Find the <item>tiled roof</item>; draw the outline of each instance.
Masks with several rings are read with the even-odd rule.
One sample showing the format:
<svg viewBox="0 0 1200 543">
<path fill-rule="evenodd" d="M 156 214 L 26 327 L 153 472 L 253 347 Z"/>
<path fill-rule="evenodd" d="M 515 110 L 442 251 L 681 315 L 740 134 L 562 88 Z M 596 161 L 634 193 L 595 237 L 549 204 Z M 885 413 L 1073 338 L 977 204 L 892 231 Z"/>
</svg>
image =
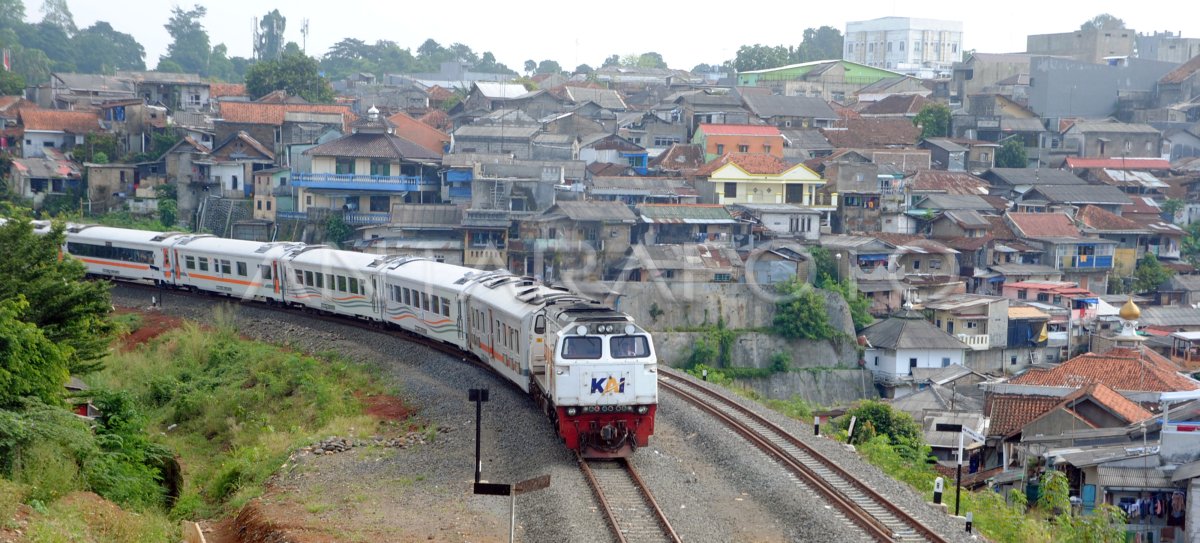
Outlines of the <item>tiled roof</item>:
<svg viewBox="0 0 1200 543">
<path fill-rule="evenodd" d="M 949 194 L 970 195 L 986 195 L 989 184 L 981 178 L 965 172 L 953 172 L 937 170 L 921 170 L 909 181 L 909 187 L 914 191 L 944 192 Z"/>
<path fill-rule="evenodd" d="M 988 232 L 990 237 L 999 240 L 1009 240 L 1018 239 L 1003 216 L 984 216 L 991 224 Z"/>
<path fill-rule="evenodd" d="M 446 100 L 455 94 L 450 90 L 437 85 L 434 85 L 426 89 L 430 100 Z"/>
<path fill-rule="evenodd" d="M 21 109 L 19 115 L 21 123 L 25 130 L 54 131 L 61 131 L 76 134 L 82 134 L 100 131 L 99 116 L 94 112 L 66 111 L 27 107 Z"/>
<path fill-rule="evenodd" d="M 316 156 L 352 157 L 400 159 L 422 161 L 439 160 L 443 154 L 433 152 L 417 144 L 392 134 L 355 133 L 317 146 L 304 151 L 305 155 Z"/>
<path fill-rule="evenodd" d="M 1122 216 L 1147 215 L 1158 218 L 1162 211 L 1157 202 L 1149 196 L 1129 195 L 1130 204 L 1122 209 Z"/>
<path fill-rule="evenodd" d="M 453 126 L 448 115 L 445 111 L 438 109 L 432 109 L 416 119 L 419 121 L 440 130 L 445 131 Z"/>
<path fill-rule="evenodd" d="M 247 96 L 247 93 L 245 84 L 231 83 L 211 83 L 209 89 L 210 99 L 215 100 L 222 97 L 229 96 Z"/>
<path fill-rule="evenodd" d="M 1084 169 L 1103 168 L 1129 170 L 1170 170 L 1171 166 L 1168 160 L 1159 158 L 1133 157 L 1122 158 L 1096 157 L 1067 157 L 1065 164 L 1068 169 Z"/>
<path fill-rule="evenodd" d="M 995 436 L 1007 436 L 1014 432 L 1019 430 L 1030 422 L 1053 408 L 1061 402 L 1063 398 L 1052 396 L 1001 394 L 988 394 L 985 400 L 984 413 L 991 418 L 988 435 Z"/>
<path fill-rule="evenodd" d="M 1087 353 L 1071 359 L 1050 370 L 1031 370 L 1010 380 L 1011 384 L 1059 387 L 1073 387 L 1088 383 L 1101 383 L 1118 391 L 1143 391 L 1162 392 L 1195 390 L 1200 389 L 1200 383 L 1179 374 L 1179 367 L 1162 356 L 1148 349 L 1138 350 L 1119 348 L 1101 354 Z"/>
<path fill-rule="evenodd" d="M 1165 83 L 1170 84 L 1177 83 L 1181 83 L 1198 71 L 1200 71 L 1200 55 L 1197 55 L 1165 75 L 1160 79 L 1160 83 Z"/>
<path fill-rule="evenodd" d="M 796 165 L 790 164 L 779 158 L 768 154 L 727 154 L 716 158 L 701 167 L 696 173 L 697 175 L 708 176 L 727 164 L 732 163 L 737 165 L 748 173 L 765 175 L 780 174 L 792 169 Z"/>
<path fill-rule="evenodd" d="M 908 118 L 862 118 L 838 121 L 834 127 L 823 128 L 822 132 L 833 146 L 840 148 L 864 148 L 868 149 L 904 146 L 914 146 L 919 139 L 920 131 Z"/>
<path fill-rule="evenodd" d="M 1102 208 L 1092 205 L 1085 205 L 1076 215 L 1076 219 L 1082 222 L 1084 226 L 1093 230 L 1115 232 L 1144 231 L 1145 229 L 1139 223 L 1114 214 Z"/>
<path fill-rule="evenodd" d="M 449 135 L 423 122 L 419 121 L 404 113 L 400 112 L 386 119 L 395 125 L 395 135 L 401 137 L 419 145 L 440 156 L 444 152 L 445 146 L 451 140 Z"/>
<path fill-rule="evenodd" d="M 1080 233 L 1069 216 L 1064 213 L 1057 212 L 1049 213 L 1027 213 L 1009 212 L 1005 215 L 1015 228 L 1013 232 L 1020 236 L 1034 238 L 1079 237 Z"/>
<path fill-rule="evenodd" d="M 862 116 L 881 115 L 895 115 L 914 116 L 925 106 L 932 103 L 932 101 L 920 95 L 914 94 L 892 94 L 867 106 L 859 112 Z"/>
<path fill-rule="evenodd" d="M 697 130 L 703 132 L 707 135 L 734 136 L 781 136 L 780 130 L 776 126 L 764 125 L 724 124 L 700 124 Z"/>
<path fill-rule="evenodd" d="M 1151 412 L 1126 398 L 1111 388 L 1101 383 L 1096 383 L 1082 390 L 1080 396 L 1088 394 L 1097 402 L 1124 419 L 1128 423 L 1140 422 L 1153 416 Z"/>
<path fill-rule="evenodd" d="M 698 169 L 704 165 L 704 155 L 703 150 L 698 144 L 687 144 L 677 143 L 671 145 L 667 150 L 650 160 L 649 167 L 672 171 Z"/>
<path fill-rule="evenodd" d="M 356 119 L 349 106 L 329 104 L 296 104 L 219 101 L 220 118 L 226 122 L 256 124 L 266 124 L 274 126 L 282 126 L 286 112 L 326 113 L 343 114 L 343 125 L 348 129 L 349 125 Z"/>
<path fill-rule="evenodd" d="M 265 158 L 273 161 L 275 157 L 273 152 L 244 131 L 240 131 L 229 136 L 223 141 L 214 146 L 212 154 L 217 157 L 234 159 L 245 158 Z M 253 157 L 244 151 L 246 146 L 258 153 L 261 157 Z"/>
</svg>

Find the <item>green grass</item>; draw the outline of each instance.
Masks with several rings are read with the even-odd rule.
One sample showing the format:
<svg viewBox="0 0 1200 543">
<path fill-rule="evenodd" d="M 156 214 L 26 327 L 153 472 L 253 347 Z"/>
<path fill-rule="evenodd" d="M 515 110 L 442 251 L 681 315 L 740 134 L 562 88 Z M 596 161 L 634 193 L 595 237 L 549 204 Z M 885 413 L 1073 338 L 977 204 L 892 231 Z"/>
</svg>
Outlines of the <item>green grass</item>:
<svg viewBox="0 0 1200 543">
<path fill-rule="evenodd" d="M 95 541 L 112 543 L 170 542 L 182 539 L 177 524 L 161 514 L 125 512 L 108 503 L 97 505 L 95 498 L 87 499 L 85 495 L 76 495 L 50 504 L 44 514 L 30 516 L 27 534 L 30 543 L 61 543 Z"/>
</svg>

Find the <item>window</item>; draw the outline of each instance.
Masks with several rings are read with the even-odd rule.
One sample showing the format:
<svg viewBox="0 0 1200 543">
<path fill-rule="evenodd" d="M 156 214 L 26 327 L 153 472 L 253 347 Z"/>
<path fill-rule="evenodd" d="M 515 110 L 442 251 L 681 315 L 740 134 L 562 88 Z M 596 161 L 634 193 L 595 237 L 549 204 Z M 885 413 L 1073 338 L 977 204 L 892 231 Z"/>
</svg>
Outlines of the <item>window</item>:
<svg viewBox="0 0 1200 543">
<path fill-rule="evenodd" d="M 893 42 L 889 41 L 888 43 L 887 41 L 887 50 L 888 52 L 892 52 L 893 50 Z"/>
<path fill-rule="evenodd" d="M 359 280 L 351 276 L 348 280 L 350 289 L 350 293 L 359 293 Z"/>
<path fill-rule="evenodd" d="M 190 256 L 185 256 L 185 268 L 191 270 L 196 269 L 195 261 L 195 257 L 188 255 Z M 69 251 L 73 254 L 75 254 L 74 250 Z"/>
<path fill-rule="evenodd" d="M 965 326 L 968 329 L 977 329 L 978 327 L 978 322 L 974 321 L 966 321 Z"/>
<path fill-rule="evenodd" d="M 263 210 L 263 201 L 261 200 L 257 200 L 256 202 L 256 206 L 257 210 Z"/>
<path fill-rule="evenodd" d="M 238 275 L 243 277 L 248 276 L 248 268 L 246 262 L 236 262 L 236 270 Z"/>
<path fill-rule="evenodd" d="M 209 271 L 209 263 L 207 257 L 198 257 L 198 266 L 200 271 L 205 271 L 205 272 Z"/>
<path fill-rule="evenodd" d="M 768 154 L 771 152 L 772 146 L 769 144 L 764 144 L 763 147 L 763 152 Z"/>
<path fill-rule="evenodd" d="M 913 260 L 912 265 L 912 269 L 915 270 L 920 270 L 921 268 L 921 261 L 919 260 Z"/>
<path fill-rule="evenodd" d="M 430 310 L 430 304 L 429 297 L 427 293 L 422 292 L 420 293 L 421 305 L 421 309 L 428 311 Z"/>
<path fill-rule="evenodd" d="M 313 199 L 312 195 L 306 195 L 306 206 L 312 206 L 313 204 Z"/>
<path fill-rule="evenodd" d="M 236 176 L 231 176 L 231 189 L 234 190 L 238 190 L 239 188 L 239 181 L 237 176 L 235 175 Z"/>
<path fill-rule="evenodd" d="M 1023 300 L 1027 299 L 1027 290 L 1025 289 L 1021 289 L 1017 291 L 1017 299 Z"/>
<path fill-rule="evenodd" d="M 402 293 L 403 291 L 403 304 L 410 306 L 412 305 L 411 291 L 407 288 L 403 288 Z"/>
<path fill-rule="evenodd" d="M 270 200 L 267 200 L 266 203 L 266 210 L 269 211 L 272 209 L 272 204 Z"/>
<path fill-rule="evenodd" d="M 931 259 L 928 264 L 930 269 L 941 269 L 942 265 L 942 261 L 938 259 Z"/>
<path fill-rule="evenodd" d="M 214 264 L 219 266 L 219 272 L 224 275 L 231 275 L 232 273 L 231 260 L 218 260 L 219 264 Z"/>
<path fill-rule="evenodd" d="M 265 280 L 269 280 L 273 279 L 272 270 L 271 266 L 267 265 L 260 265 L 259 267 L 261 278 Z"/>
<path fill-rule="evenodd" d="M 390 205 L 390 197 L 385 195 L 385 196 L 370 196 L 369 207 L 371 212 L 388 212 Z"/>
<path fill-rule="evenodd" d="M 601 358 L 602 348 L 602 340 L 600 337 L 588 336 L 569 336 L 563 340 L 562 358 L 567 359 L 597 359 Z"/>
<path fill-rule="evenodd" d="M 341 292 L 347 292 L 347 284 L 346 277 L 338 275 L 337 278 L 337 290 Z M 398 302 L 399 297 L 396 297 Z"/>
<path fill-rule="evenodd" d="M 297 283 L 302 285 L 305 284 L 303 272 L 300 270 L 295 270 L 296 280 Z"/>
<path fill-rule="evenodd" d="M 737 198 L 737 183 L 731 182 L 725 182 L 724 185 L 724 197 L 729 198 Z"/>
<path fill-rule="evenodd" d="M 450 317 L 450 307 L 449 300 L 445 298 L 441 298 L 442 305 L 442 312 L 443 316 Z"/>
<path fill-rule="evenodd" d="M 610 339 L 610 350 L 612 358 L 641 358 L 649 356 L 649 345 L 646 336 L 636 335 L 618 336 Z"/>
<path fill-rule="evenodd" d="M 319 273 L 315 275 L 316 283 L 316 288 L 324 289 L 324 274 Z"/>
<path fill-rule="evenodd" d="M 76 256 L 91 257 L 148 264 L 154 263 L 154 253 L 150 251 L 106 245 L 105 246 L 81 243 L 69 243 L 67 252 Z"/>
<path fill-rule="evenodd" d="M 436 296 L 432 296 L 432 307 L 431 311 L 436 314 L 441 312 L 440 297 Z"/>
<path fill-rule="evenodd" d="M 716 147 L 716 154 L 721 155 L 723 155 L 725 147 L 724 144 L 717 144 Z"/>
<path fill-rule="evenodd" d="M 877 366 L 879 365 L 879 358 L 880 357 L 876 356 L 874 358 L 874 365 Z"/>
<path fill-rule="evenodd" d="M 906 43 L 906 41 L 901 41 L 899 42 L 898 43 L 898 48 L 901 52 L 905 51 Z"/>
<path fill-rule="evenodd" d="M 347 174 L 355 174 L 355 162 L 353 158 L 337 158 L 335 164 L 335 173 L 344 175 Z"/>
<path fill-rule="evenodd" d="M 935 426 L 935 431 L 944 432 L 961 432 L 964 427 L 960 424 L 936 423 Z"/>
<path fill-rule="evenodd" d="M 943 357 L 942 360 L 942 367 L 948 367 L 950 364 L 951 359 L 948 357 Z"/>
<path fill-rule="evenodd" d="M 370 164 L 370 175 L 375 176 L 391 176 L 391 165 L 389 161 L 385 159 L 371 159 Z"/>
<path fill-rule="evenodd" d="M 1010 365 L 1016 365 L 1017 363 L 1018 357 L 1014 355 L 1010 357 Z"/>
<path fill-rule="evenodd" d="M 713 282 L 732 282 L 732 275 L 728 273 L 716 273 L 713 277 Z"/>
<path fill-rule="evenodd" d="M 313 277 L 313 273 L 310 271 L 304 271 L 304 279 L 303 283 L 307 286 L 313 286 L 315 282 Z"/>
<path fill-rule="evenodd" d="M 985 152 L 980 154 L 980 160 L 984 162 L 988 162 L 990 159 L 990 154 Z"/>
<path fill-rule="evenodd" d="M 909 361 L 909 368 L 916 368 L 917 364 L 917 358 L 910 358 Z"/>
<path fill-rule="evenodd" d="M 742 145 L 738 145 L 738 152 L 741 153 L 748 153 L 749 151 L 749 145 L 741 144 Z"/>
</svg>

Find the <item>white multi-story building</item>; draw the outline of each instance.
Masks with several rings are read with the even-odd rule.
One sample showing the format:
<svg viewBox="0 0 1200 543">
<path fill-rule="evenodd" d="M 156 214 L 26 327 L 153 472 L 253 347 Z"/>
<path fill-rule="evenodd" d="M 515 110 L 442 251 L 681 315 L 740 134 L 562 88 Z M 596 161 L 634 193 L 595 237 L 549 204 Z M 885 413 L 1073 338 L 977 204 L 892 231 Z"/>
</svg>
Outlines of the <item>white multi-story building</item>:
<svg viewBox="0 0 1200 543">
<path fill-rule="evenodd" d="M 962 60 L 962 22 L 904 17 L 884 17 L 872 20 L 847 22 L 844 38 L 844 59 L 875 67 L 887 69 L 922 78 L 949 77 L 953 63 Z"/>
</svg>

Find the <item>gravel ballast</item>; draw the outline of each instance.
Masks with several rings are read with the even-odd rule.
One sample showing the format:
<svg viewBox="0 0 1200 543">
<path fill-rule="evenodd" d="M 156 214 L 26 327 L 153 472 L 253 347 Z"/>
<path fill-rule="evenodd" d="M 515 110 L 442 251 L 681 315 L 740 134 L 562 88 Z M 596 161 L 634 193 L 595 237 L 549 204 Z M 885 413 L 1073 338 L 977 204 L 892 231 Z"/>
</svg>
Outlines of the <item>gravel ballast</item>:
<svg viewBox="0 0 1200 543">
<path fill-rule="evenodd" d="M 483 405 L 482 479 L 509 484 L 545 474 L 552 476 L 550 488 L 516 497 L 517 540 L 530 542 L 611 541 L 610 532 L 570 451 L 557 439 L 548 420 L 523 391 L 493 374 L 453 356 L 394 336 L 261 306 L 233 302 L 236 329 L 246 337 L 313 353 L 331 351 L 380 370 L 381 378 L 419 411 L 417 416 L 439 428 L 432 442 L 403 447 L 357 446 L 336 454 L 308 455 L 277 477 L 279 489 L 318 484 L 333 494 L 348 483 L 371 486 L 390 499 L 362 504 L 354 514 L 366 519 L 373 508 L 441 507 L 428 515 L 443 524 L 423 538 L 434 541 L 508 541 L 510 498 L 472 495 L 475 436 L 475 406 L 467 398 L 468 388 L 489 388 L 491 400 Z M 649 446 L 637 451 L 633 461 L 684 542 L 782 541 L 862 541 L 862 533 L 766 456 L 708 416 L 661 388 L 656 430 Z M 813 446 L 953 540 L 970 541 L 961 522 L 934 510 L 909 486 L 889 478 L 835 441 L 808 437 Z M 163 296 L 162 312 L 203 323 L 211 322 L 215 306 L 230 304 L 230 299 L 188 296 L 147 288 L 118 285 L 112 291 L 115 306 L 146 309 L 151 295 Z M 811 436 L 812 428 L 743 399 L 739 401 L 799 436 Z"/>
</svg>

